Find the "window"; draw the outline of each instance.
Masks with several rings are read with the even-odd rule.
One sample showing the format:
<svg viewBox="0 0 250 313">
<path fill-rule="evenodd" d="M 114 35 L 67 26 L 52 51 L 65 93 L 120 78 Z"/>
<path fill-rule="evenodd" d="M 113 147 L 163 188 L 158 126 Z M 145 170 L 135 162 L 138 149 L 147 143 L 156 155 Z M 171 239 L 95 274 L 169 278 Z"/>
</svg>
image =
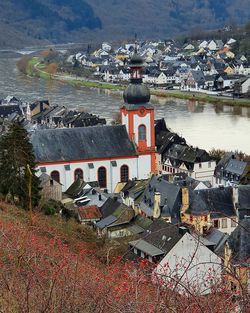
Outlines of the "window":
<svg viewBox="0 0 250 313">
<path fill-rule="evenodd" d="M 58 171 L 52 171 L 50 177 L 51 175 L 51 178 L 59 183 L 60 183 L 60 175 Z"/>
<path fill-rule="evenodd" d="M 202 163 L 199 163 L 199 168 L 202 168 Z"/>
<path fill-rule="evenodd" d="M 79 177 L 79 179 L 83 179 L 83 173 L 82 169 L 79 169 L 79 168 L 75 170 L 74 174 L 74 178 L 75 182 Z"/>
<path fill-rule="evenodd" d="M 215 220 L 213 221 L 214 227 L 218 229 L 220 226 L 219 220 Z"/>
<path fill-rule="evenodd" d="M 228 219 L 224 218 L 222 220 L 222 228 L 227 228 L 227 220 Z"/>
<path fill-rule="evenodd" d="M 127 182 L 129 179 L 129 169 L 127 165 L 123 165 L 122 167 L 121 165 L 120 174 L 120 181 L 123 182 Z"/>
<path fill-rule="evenodd" d="M 146 129 L 145 125 L 140 125 L 138 129 L 139 137 L 138 135 L 139 141 L 141 140 L 144 141 L 146 140 Z"/>
<path fill-rule="evenodd" d="M 100 188 L 106 188 L 107 186 L 107 179 L 106 168 L 104 167 L 100 167 L 98 170 L 98 181 Z"/>
<path fill-rule="evenodd" d="M 235 218 L 232 218 L 231 221 L 231 227 L 236 227 L 237 225 Z"/>
</svg>

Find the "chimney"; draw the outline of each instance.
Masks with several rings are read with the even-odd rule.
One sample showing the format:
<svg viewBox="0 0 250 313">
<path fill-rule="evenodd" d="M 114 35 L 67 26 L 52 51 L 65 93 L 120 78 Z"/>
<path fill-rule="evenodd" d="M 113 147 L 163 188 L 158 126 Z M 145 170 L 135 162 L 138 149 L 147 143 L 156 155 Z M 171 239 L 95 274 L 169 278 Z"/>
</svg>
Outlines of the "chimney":
<svg viewBox="0 0 250 313">
<path fill-rule="evenodd" d="M 98 196 L 99 201 L 103 200 L 102 199 L 102 195 L 100 193 Z"/>
<path fill-rule="evenodd" d="M 156 191 L 154 194 L 154 205 L 153 214 L 153 218 L 159 218 L 161 214 L 160 207 L 161 198 L 161 194 L 160 193 Z"/>
<path fill-rule="evenodd" d="M 236 187 L 233 187 L 233 196 L 232 194 L 233 200 L 234 208 L 237 215 L 238 217 L 238 207 L 239 207 L 238 205 L 239 199 L 238 186 L 234 186 Z"/>
<path fill-rule="evenodd" d="M 187 187 L 182 187 L 181 192 L 182 190 L 182 202 L 181 213 L 185 213 L 187 210 L 189 206 L 189 191 Z"/>
</svg>

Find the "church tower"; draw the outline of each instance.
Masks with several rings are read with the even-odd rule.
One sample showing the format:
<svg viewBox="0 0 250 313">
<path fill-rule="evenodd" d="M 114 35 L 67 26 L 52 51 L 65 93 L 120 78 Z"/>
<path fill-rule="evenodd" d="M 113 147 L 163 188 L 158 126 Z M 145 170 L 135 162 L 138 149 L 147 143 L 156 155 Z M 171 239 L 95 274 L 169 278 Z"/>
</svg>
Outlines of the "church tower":
<svg viewBox="0 0 250 313">
<path fill-rule="evenodd" d="M 123 96 L 125 104 L 120 109 L 122 124 L 126 126 L 130 139 L 133 140 L 136 145 L 140 160 L 140 163 L 146 162 L 145 165 L 150 161 L 150 169 L 151 173 L 155 173 L 156 169 L 155 148 L 154 114 L 154 107 L 149 103 L 150 99 L 150 90 L 142 82 L 142 73 L 144 66 L 143 60 L 136 52 L 131 58 L 129 63 L 130 73 L 130 84 L 125 90 Z"/>
</svg>

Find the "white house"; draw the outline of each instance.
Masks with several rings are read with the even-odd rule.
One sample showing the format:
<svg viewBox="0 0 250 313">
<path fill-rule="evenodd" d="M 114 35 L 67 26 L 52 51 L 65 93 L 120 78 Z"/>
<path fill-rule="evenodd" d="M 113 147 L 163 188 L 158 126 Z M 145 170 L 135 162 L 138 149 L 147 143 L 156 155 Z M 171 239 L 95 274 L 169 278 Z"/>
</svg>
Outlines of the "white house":
<svg viewBox="0 0 250 313">
<path fill-rule="evenodd" d="M 182 237 L 165 256 L 158 265 L 154 271 L 153 276 L 155 281 L 159 280 L 164 285 L 173 287 L 173 286 L 177 285 L 176 290 L 183 294 L 192 291 L 193 294 L 200 294 L 205 295 L 210 293 L 213 286 L 218 286 L 220 284 L 222 263 L 220 258 L 214 253 L 201 243 L 201 241 L 188 233 L 185 233 Z"/>
<path fill-rule="evenodd" d="M 183 161 L 179 166 L 177 166 L 177 162 L 175 166 L 173 161 L 172 163 L 169 158 L 167 158 L 164 163 L 162 167 L 163 171 L 162 170 L 163 174 L 170 174 L 185 173 L 190 177 L 196 180 L 203 181 L 209 181 L 213 186 L 214 184 L 214 171 L 216 166 L 216 162 L 211 160 L 210 161 L 198 162 L 194 162 L 192 168 L 188 168 Z"/>
<path fill-rule="evenodd" d="M 209 50 L 213 51 L 217 50 L 217 45 L 215 41 L 213 40 L 211 40 L 208 44 L 207 46 Z"/>
</svg>

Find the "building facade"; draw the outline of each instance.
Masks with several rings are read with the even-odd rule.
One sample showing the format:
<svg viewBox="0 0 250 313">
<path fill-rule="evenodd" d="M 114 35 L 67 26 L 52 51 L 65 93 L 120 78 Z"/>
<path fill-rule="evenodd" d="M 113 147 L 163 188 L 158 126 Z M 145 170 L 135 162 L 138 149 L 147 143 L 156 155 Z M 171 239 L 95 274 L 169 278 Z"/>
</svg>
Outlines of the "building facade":
<svg viewBox="0 0 250 313">
<path fill-rule="evenodd" d="M 126 182 L 130 179 L 136 178 L 141 179 L 145 179 L 156 171 L 155 139 L 154 124 L 154 110 L 153 106 L 149 104 L 150 96 L 149 88 L 142 84 L 142 78 L 143 60 L 139 55 L 135 54 L 131 58 L 129 66 L 131 71 L 131 76 L 130 83 L 124 92 L 124 104 L 120 110 L 122 125 L 110 126 L 96 126 L 72 128 L 38 130 L 32 134 L 31 141 L 35 154 L 37 165 L 38 175 L 45 173 L 49 175 L 56 181 L 62 183 L 62 191 L 66 191 L 69 187 L 78 177 L 87 182 L 97 181 L 100 187 L 111 192 L 113 191 L 118 182 Z"/>
</svg>

